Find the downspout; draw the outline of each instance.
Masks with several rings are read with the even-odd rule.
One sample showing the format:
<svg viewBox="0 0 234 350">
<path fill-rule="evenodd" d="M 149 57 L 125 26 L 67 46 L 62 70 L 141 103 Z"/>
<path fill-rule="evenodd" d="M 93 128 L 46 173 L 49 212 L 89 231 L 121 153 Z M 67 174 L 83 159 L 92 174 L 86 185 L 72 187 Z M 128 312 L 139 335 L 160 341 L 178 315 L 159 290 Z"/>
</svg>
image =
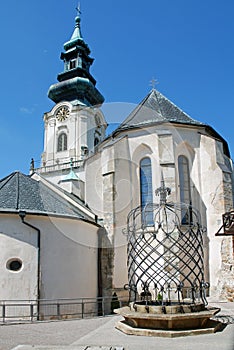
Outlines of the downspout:
<svg viewBox="0 0 234 350">
<path fill-rule="evenodd" d="M 103 252 L 103 228 L 99 228 L 98 231 L 98 259 L 97 263 L 98 279 L 98 315 L 101 316 L 102 314 L 102 304 L 103 290 L 103 286 L 102 282 L 103 278 L 102 264 Z"/>
<path fill-rule="evenodd" d="M 39 321 L 40 313 L 40 285 L 41 263 L 41 234 L 40 229 L 31 224 L 27 222 L 25 222 L 26 212 L 27 211 L 19 211 L 19 215 L 23 224 L 37 231 L 37 239 L 38 257 L 38 261 L 37 280 L 37 307 L 38 313 L 37 318 Z"/>
</svg>

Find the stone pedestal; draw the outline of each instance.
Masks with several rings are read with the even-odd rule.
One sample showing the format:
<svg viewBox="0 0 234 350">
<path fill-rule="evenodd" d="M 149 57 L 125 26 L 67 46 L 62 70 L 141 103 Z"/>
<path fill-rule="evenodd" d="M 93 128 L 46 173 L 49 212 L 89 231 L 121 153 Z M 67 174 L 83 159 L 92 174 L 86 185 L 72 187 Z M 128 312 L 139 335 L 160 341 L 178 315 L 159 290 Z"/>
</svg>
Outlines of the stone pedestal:
<svg viewBox="0 0 234 350">
<path fill-rule="evenodd" d="M 129 306 L 114 310 L 114 312 L 123 316 L 125 321 L 120 321 L 116 324 L 116 328 L 127 334 L 149 336 L 172 337 L 201 334 L 214 333 L 221 327 L 221 323 L 209 319 L 221 310 L 218 308 L 208 308 L 204 309 L 200 306 L 196 309 L 203 309 L 200 311 L 188 312 L 184 312 L 179 305 L 176 310 L 174 306 L 167 306 L 162 310 L 162 306 L 152 306 L 147 308 L 148 312 L 134 311 Z"/>
</svg>

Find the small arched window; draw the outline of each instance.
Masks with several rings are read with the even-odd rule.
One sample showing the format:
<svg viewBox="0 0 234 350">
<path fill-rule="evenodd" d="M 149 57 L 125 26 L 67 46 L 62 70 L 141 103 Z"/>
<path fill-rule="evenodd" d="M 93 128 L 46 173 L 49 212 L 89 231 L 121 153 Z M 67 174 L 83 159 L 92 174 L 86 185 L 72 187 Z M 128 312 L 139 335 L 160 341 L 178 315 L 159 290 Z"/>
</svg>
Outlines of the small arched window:
<svg viewBox="0 0 234 350">
<path fill-rule="evenodd" d="M 94 147 L 98 145 L 99 143 L 99 139 L 96 137 L 95 136 L 94 143 Z"/>
<path fill-rule="evenodd" d="M 146 157 L 147 158 L 143 158 L 140 162 L 140 190 L 141 204 L 143 208 L 143 213 L 142 219 L 144 220 L 144 224 L 147 225 L 152 225 L 154 224 L 153 219 L 153 212 L 152 208 L 149 204 L 153 202 L 152 185 L 152 175 L 151 162 L 150 158 Z"/>
<path fill-rule="evenodd" d="M 57 151 L 59 152 L 68 150 L 67 149 L 67 135 L 65 133 L 61 133 L 58 138 Z"/>
<path fill-rule="evenodd" d="M 187 157 L 180 155 L 178 158 L 178 169 L 179 175 L 180 195 L 180 202 L 190 206 L 192 205 L 191 194 L 190 180 L 189 167 L 189 163 Z M 182 224 L 188 224 L 191 219 L 190 210 L 186 210 L 182 211 Z"/>
</svg>

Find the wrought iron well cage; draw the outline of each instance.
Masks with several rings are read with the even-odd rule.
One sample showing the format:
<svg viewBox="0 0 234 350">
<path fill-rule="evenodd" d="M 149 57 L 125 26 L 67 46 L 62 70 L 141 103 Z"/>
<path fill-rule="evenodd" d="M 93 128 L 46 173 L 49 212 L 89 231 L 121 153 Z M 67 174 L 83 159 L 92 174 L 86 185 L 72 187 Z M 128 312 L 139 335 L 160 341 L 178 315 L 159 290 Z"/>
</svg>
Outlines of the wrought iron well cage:
<svg viewBox="0 0 234 350">
<path fill-rule="evenodd" d="M 206 294 L 206 289 L 210 285 L 204 281 L 204 267 L 203 236 L 204 230 L 201 225 L 200 214 L 190 205 L 167 202 L 167 195 L 170 194 L 170 189 L 165 187 L 163 180 L 162 185 L 156 192 L 160 197 L 160 203 L 156 204 L 150 203 L 144 206 L 139 206 L 130 212 L 127 219 L 128 261 L 128 285 L 124 286 L 129 290 L 129 297 L 130 301 L 144 300 L 143 302 L 154 302 L 162 305 L 181 302 L 192 303 L 200 300 L 207 305 Z"/>
</svg>

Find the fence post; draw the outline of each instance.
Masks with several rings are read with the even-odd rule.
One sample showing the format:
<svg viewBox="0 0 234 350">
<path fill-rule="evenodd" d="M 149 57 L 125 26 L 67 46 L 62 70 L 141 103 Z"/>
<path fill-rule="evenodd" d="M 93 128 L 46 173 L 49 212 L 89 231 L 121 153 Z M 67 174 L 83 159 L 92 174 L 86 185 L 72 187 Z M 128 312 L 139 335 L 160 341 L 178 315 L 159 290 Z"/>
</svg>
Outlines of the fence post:
<svg viewBox="0 0 234 350">
<path fill-rule="evenodd" d="M 105 316 L 105 304 L 104 301 L 105 303 L 105 299 L 103 296 L 102 301 L 102 316 Z"/>
<path fill-rule="evenodd" d="M 60 318 L 60 305 L 61 304 L 57 303 L 57 316 L 59 320 Z"/>
<path fill-rule="evenodd" d="M 84 317 L 84 303 L 82 298 L 82 305 L 81 303 L 82 309 L 82 320 Z"/>
<path fill-rule="evenodd" d="M 30 304 L 30 318 L 32 323 L 33 321 L 33 315 L 34 317 L 33 313 L 34 309 L 34 305 L 32 304 Z"/>
<path fill-rule="evenodd" d="M 6 307 L 5 303 L 3 303 L 2 308 L 2 315 L 3 323 L 5 323 L 6 311 Z"/>
</svg>

